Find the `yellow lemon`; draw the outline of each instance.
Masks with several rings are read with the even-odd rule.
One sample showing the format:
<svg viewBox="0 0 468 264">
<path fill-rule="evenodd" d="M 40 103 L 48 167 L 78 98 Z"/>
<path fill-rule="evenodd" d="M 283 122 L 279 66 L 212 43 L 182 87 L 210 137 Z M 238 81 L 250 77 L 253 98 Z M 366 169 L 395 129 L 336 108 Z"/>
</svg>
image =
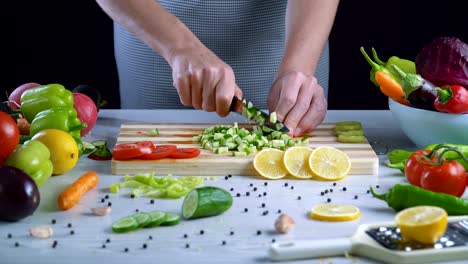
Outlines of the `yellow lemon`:
<svg viewBox="0 0 468 264">
<path fill-rule="evenodd" d="M 309 157 L 308 163 L 311 171 L 314 176 L 315 177 L 322 180 L 334 181 L 342 179 L 349 173 L 351 167 L 351 163 L 349 157 L 342 151 L 333 147 L 322 146 L 313 150 Z"/>
<path fill-rule="evenodd" d="M 320 204 L 322 205 L 317 205 L 313 207 L 310 214 L 310 218 L 325 221 L 349 221 L 354 220 L 360 217 L 360 210 L 356 206 L 350 205 L 336 205 Z"/>
<path fill-rule="evenodd" d="M 434 244 L 445 232 L 447 227 L 448 219 L 446 211 L 440 207 L 430 206 L 416 206 L 404 210 L 398 213 L 395 218 L 396 223 L 400 230 L 401 236 L 406 240 L 414 241 L 426 244 Z"/>
<path fill-rule="evenodd" d="M 286 169 L 292 176 L 302 179 L 312 178 L 313 176 L 310 170 L 308 162 L 309 157 L 313 150 L 310 148 L 299 146 L 295 147 L 291 147 L 287 149 L 284 153 L 283 162 Z"/>
<path fill-rule="evenodd" d="M 285 177 L 288 173 L 284 166 L 283 161 L 283 157 L 284 153 L 280 150 L 270 148 L 266 148 L 261 151 L 257 153 L 253 161 L 253 165 L 256 171 L 262 176 L 269 179 L 279 179 Z"/>
<path fill-rule="evenodd" d="M 78 146 L 74 138 L 68 133 L 61 130 L 55 129 L 46 129 L 41 131 L 34 135 L 32 139 L 37 140 L 41 142 L 48 147 L 51 154 L 50 159 L 53 165 L 53 174 L 58 175 L 63 174 L 73 169 L 77 162 L 79 157 L 78 150 Z"/>
</svg>

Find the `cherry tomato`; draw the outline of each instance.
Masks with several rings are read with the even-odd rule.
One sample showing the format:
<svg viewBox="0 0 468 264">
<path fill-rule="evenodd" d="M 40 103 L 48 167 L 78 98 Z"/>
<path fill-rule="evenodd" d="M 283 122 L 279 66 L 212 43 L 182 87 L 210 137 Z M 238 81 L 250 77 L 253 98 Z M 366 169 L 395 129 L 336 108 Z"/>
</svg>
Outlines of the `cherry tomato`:
<svg viewBox="0 0 468 264">
<path fill-rule="evenodd" d="M 141 142 L 129 143 L 118 144 L 113 148 L 112 155 L 114 159 L 119 160 L 126 160 L 140 157 L 146 154 L 151 154 L 155 148 L 153 143 L 150 141 L 145 141 Z"/>
<path fill-rule="evenodd" d="M 200 149 L 194 148 L 177 148 L 175 152 L 169 156 L 170 158 L 183 159 L 192 158 L 196 157 L 201 153 Z"/>
<path fill-rule="evenodd" d="M 430 150 L 417 150 L 409 157 L 405 165 L 405 174 L 407 179 L 409 183 L 416 186 L 421 187 L 421 179 L 422 175 L 430 166 L 430 164 L 422 159 L 422 156 L 430 153 Z M 437 158 L 433 158 L 433 161 L 437 161 Z"/>
<path fill-rule="evenodd" d="M 140 157 L 141 159 L 152 160 L 156 160 L 168 157 L 175 152 L 177 148 L 176 145 L 157 145 L 151 154 L 146 154 Z"/>
<path fill-rule="evenodd" d="M 13 152 L 19 143 L 20 133 L 17 125 L 14 119 L 5 112 L 0 111 L 0 161 L 3 161 L 9 154 Z"/>
<path fill-rule="evenodd" d="M 421 187 L 424 189 L 453 195 L 458 197 L 462 196 L 466 188 L 467 181 L 466 170 L 459 162 L 453 160 L 451 161 L 443 161 L 442 164 L 433 166 L 428 166 L 428 168 L 421 177 Z"/>
</svg>

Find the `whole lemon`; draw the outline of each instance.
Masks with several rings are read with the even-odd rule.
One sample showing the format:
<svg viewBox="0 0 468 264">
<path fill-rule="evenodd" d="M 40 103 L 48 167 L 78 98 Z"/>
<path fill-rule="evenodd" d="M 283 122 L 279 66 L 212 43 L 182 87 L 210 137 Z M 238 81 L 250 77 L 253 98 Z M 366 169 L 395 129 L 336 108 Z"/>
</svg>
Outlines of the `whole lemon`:
<svg viewBox="0 0 468 264">
<path fill-rule="evenodd" d="M 60 175 L 65 173 L 73 169 L 77 162 L 79 157 L 78 146 L 74 138 L 68 133 L 64 131 L 56 129 L 46 129 L 41 131 L 34 135 L 32 139 L 37 140 L 41 142 L 47 146 L 50 152 L 50 159 L 53 164 L 53 175 Z"/>
</svg>

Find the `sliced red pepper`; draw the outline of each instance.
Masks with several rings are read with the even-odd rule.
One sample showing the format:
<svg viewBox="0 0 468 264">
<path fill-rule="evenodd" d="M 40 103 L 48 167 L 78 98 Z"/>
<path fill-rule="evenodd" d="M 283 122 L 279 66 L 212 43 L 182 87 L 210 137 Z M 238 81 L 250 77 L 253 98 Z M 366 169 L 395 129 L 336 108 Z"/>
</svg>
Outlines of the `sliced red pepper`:
<svg viewBox="0 0 468 264">
<path fill-rule="evenodd" d="M 196 148 L 177 148 L 175 152 L 169 156 L 170 158 L 183 159 L 192 158 L 196 157 L 201 153 L 200 149 Z"/>
</svg>

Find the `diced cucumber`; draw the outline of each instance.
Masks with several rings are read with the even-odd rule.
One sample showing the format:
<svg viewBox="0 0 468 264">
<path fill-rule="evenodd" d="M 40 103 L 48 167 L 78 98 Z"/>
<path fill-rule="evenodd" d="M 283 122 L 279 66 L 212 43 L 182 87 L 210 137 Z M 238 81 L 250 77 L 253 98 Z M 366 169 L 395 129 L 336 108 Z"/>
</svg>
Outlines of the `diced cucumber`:
<svg viewBox="0 0 468 264">
<path fill-rule="evenodd" d="M 234 151 L 233 154 L 233 156 L 237 157 L 246 156 L 247 156 L 247 153 L 242 151 Z"/>
<path fill-rule="evenodd" d="M 150 220 L 149 224 L 144 227 L 150 228 L 151 227 L 155 227 L 160 225 L 164 222 L 166 217 L 166 213 L 161 211 L 151 211 L 153 212 L 148 212 L 147 215 L 149 215 Z"/>
<path fill-rule="evenodd" d="M 123 233 L 138 229 L 139 225 L 137 221 L 134 217 L 130 216 L 129 217 L 125 217 L 118 220 L 112 224 L 112 228 L 113 232 L 118 233 Z"/>
<path fill-rule="evenodd" d="M 111 184 L 109 188 L 111 193 L 115 193 L 114 194 L 119 192 L 120 188 L 119 189 L 119 184 Z"/>
<path fill-rule="evenodd" d="M 202 135 L 196 135 L 198 136 L 193 136 L 192 139 L 192 141 L 200 141 L 202 137 Z"/>
<path fill-rule="evenodd" d="M 220 154 L 225 153 L 229 151 L 228 147 L 221 147 L 214 149 L 214 153 L 216 154 Z"/>
<path fill-rule="evenodd" d="M 270 115 L 270 122 L 272 123 L 276 123 L 277 121 L 277 117 L 276 112 L 272 112 Z"/>
<path fill-rule="evenodd" d="M 159 225 L 164 226 L 171 226 L 179 224 L 180 220 L 180 216 L 179 214 L 171 213 L 166 213 L 166 215 L 164 221 Z"/>
<path fill-rule="evenodd" d="M 232 206 L 232 198 L 231 194 L 223 189 L 216 187 L 209 186 L 192 189 L 189 193 L 185 198 L 183 202 L 182 209 L 182 215 L 187 219 L 193 219 L 197 218 L 213 216 L 218 215 L 223 213 L 227 210 Z"/>
</svg>

